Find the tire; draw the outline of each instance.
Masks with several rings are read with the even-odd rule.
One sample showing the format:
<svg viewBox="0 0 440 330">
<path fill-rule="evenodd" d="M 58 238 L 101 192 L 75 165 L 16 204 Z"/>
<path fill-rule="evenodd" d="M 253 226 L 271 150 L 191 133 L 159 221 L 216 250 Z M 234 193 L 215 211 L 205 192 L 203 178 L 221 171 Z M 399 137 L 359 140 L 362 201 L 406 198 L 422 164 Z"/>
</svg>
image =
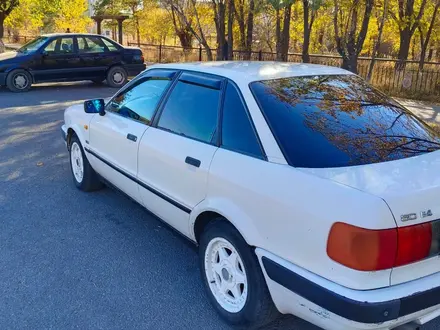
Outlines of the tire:
<svg viewBox="0 0 440 330">
<path fill-rule="evenodd" d="M 126 71 L 123 67 L 119 66 L 115 66 L 115 67 L 110 68 L 108 72 L 107 73 L 107 79 L 106 79 L 109 86 L 115 88 L 120 88 L 126 84 L 128 80 L 128 76 Z"/>
<path fill-rule="evenodd" d="M 18 93 L 21 92 L 27 92 L 31 88 L 32 82 L 32 76 L 26 70 L 20 69 L 16 69 L 9 73 L 6 79 L 6 85 L 8 89 L 12 92 Z"/>
<path fill-rule="evenodd" d="M 201 236 L 200 243 L 199 257 L 201 274 L 207 293 L 212 304 L 222 318 L 231 325 L 254 329 L 260 328 L 276 319 L 279 314 L 272 300 L 259 263 L 253 249 L 245 241 L 234 227 L 223 218 L 219 218 L 208 224 Z M 232 289 L 222 289 L 223 285 Z M 221 267 L 222 260 L 226 260 Z M 229 304 L 228 299 L 234 302 Z M 227 292 L 225 295 L 220 292 Z M 241 283 L 244 279 L 245 283 Z"/>
<path fill-rule="evenodd" d="M 77 136 L 73 135 L 70 140 L 70 144 L 69 149 L 70 166 L 74 182 L 77 188 L 81 190 L 86 192 L 93 191 L 101 189 L 103 185 L 98 176 L 91 166 L 86 157 L 82 146 Z"/>
</svg>

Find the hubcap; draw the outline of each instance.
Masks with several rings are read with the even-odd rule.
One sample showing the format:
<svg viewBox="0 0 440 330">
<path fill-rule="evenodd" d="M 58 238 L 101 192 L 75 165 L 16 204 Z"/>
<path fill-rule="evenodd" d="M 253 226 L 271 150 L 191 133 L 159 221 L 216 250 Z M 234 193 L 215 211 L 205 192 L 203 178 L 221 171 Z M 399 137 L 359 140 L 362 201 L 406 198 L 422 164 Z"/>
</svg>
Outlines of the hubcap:
<svg viewBox="0 0 440 330">
<path fill-rule="evenodd" d="M 117 84 L 118 84 L 122 83 L 124 79 L 124 75 L 120 72 L 115 72 L 117 73 L 114 73 L 113 77 L 113 81 Z"/>
<path fill-rule="evenodd" d="M 18 89 L 23 89 L 27 87 L 28 85 L 28 80 L 26 76 L 22 74 L 18 74 L 14 76 L 13 82 L 14 86 Z"/>
<path fill-rule="evenodd" d="M 71 147 L 71 164 L 73 173 L 75 178 L 78 183 L 81 183 L 83 179 L 84 171 L 83 163 L 83 159 L 80 147 L 76 142 L 74 142 Z"/>
<path fill-rule="evenodd" d="M 205 252 L 205 272 L 210 289 L 216 300 L 222 308 L 231 313 L 237 313 L 242 310 L 246 303 L 248 291 L 248 283 L 245 269 L 241 258 L 234 246 L 230 242 L 223 238 L 217 237 L 210 241 Z"/>
</svg>

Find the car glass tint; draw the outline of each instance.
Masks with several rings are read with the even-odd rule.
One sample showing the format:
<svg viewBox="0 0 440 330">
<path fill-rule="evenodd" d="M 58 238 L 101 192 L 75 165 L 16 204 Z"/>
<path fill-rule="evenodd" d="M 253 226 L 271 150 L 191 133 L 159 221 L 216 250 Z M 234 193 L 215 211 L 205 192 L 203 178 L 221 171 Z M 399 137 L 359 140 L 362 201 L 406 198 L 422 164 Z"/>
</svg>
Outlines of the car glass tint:
<svg viewBox="0 0 440 330">
<path fill-rule="evenodd" d="M 216 131 L 220 92 L 219 90 L 214 89 L 181 81 L 179 81 L 176 85 L 166 103 L 158 123 L 158 127 L 175 133 L 184 136 L 199 140 L 204 142 L 211 143 Z"/>
<path fill-rule="evenodd" d="M 338 167 L 376 163 L 400 159 L 415 156 L 440 149 L 440 140 L 439 135 L 410 112 L 372 87 L 356 75 L 327 75 L 321 76 L 295 77 L 251 83 L 251 89 L 289 164 L 298 167 L 315 168 Z"/>
<path fill-rule="evenodd" d="M 100 53 L 105 52 L 106 49 L 104 44 L 101 38 L 95 37 L 79 37 L 78 40 L 78 48 L 80 53 Z"/>
<path fill-rule="evenodd" d="M 48 37 L 39 37 L 27 43 L 16 51 L 23 53 L 31 53 L 39 49 L 48 39 Z"/>
<path fill-rule="evenodd" d="M 57 53 L 68 54 L 68 53 L 72 53 L 74 52 L 73 43 L 73 38 L 69 37 L 70 38 L 61 38 L 61 41 L 58 50 L 58 46 L 57 44 L 56 51 Z"/>
<path fill-rule="evenodd" d="M 114 44 L 106 39 L 102 38 L 101 39 L 103 43 L 104 43 L 108 50 L 112 52 L 113 51 L 118 51 L 118 49 L 115 44 Z"/>
<path fill-rule="evenodd" d="M 170 79 L 161 79 L 155 78 L 143 82 L 128 90 L 123 92 L 115 97 L 109 104 L 107 110 L 114 112 L 126 117 L 140 121 L 149 125 L 157 105 L 162 95 L 170 83 Z"/>
<path fill-rule="evenodd" d="M 55 39 L 50 42 L 49 43 L 44 49 L 45 52 L 50 53 L 54 53 L 56 48 L 57 43 L 59 40 L 60 39 Z"/>
<path fill-rule="evenodd" d="M 240 96 L 239 93 L 233 84 L 229 83 L 227 85 L 223 108 L 222 123 L 222 147 L 234 151 L 259 158 L 263 158 L 263 157 L 259 143 L 246 109 Z"/>
</svg>

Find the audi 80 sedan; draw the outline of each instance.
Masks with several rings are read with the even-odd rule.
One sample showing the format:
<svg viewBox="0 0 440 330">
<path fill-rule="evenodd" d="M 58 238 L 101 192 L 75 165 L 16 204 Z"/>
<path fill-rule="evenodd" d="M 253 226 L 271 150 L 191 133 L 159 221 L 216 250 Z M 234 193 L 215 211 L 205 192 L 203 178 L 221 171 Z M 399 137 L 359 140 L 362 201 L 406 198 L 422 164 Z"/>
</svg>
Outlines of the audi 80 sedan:
<svg viewBox="0 0 440 330">
<path fill-rule="evenodd" d="M 289 64 L 262 62 L 215 62 L 211 63 L 154 65 L 125 86 L 106 103 L 101 98 L 65 109 L 62 133 L 68 147 L 74 184 L 83 191 L 97 190 L 105 183 L 115 186 L 199 246 L 201 275 L 210 301 L 221 316 L 231 324 L 247 327 L 262 327 L 282 313 L 295 315 L 325 329 L 392 329 L 404 326 L 414 329 L 440 315 L 440 137 L 436 132 L 399 104 L 373 88 L 356 75 L 338 68 L 305 64 Z"/>
<path fill-rule="evenodd" d="M 91 80 L 98 83 L 106 80 L 108 85 L 115 88 L 120 88 L 126 83 L 129 76 L 135 76 L 145 69 L 143 54 L 139 48 L 122 46 L 112 40 L 100 35 L 88 34 L 53 34 L 40 36 L 26 44 L 15 52 L 8 52 L 0 55 L 0 86 L 6 86 L 11 92 L 24 92 L 29 90 L 34 83 Z"/>
</svg>

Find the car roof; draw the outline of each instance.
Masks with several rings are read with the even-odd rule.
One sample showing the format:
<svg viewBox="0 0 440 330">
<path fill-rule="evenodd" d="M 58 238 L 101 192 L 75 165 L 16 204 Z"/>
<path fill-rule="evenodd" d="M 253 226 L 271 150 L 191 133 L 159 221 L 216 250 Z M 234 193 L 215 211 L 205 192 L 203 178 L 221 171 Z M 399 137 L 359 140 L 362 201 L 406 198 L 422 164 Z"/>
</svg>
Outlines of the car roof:
<svg viewBox="0 0 440 330">
<path fill-rule="evenodd" d="M 98 34 L 84 33 L 51 33 L 49 34 L 44 34 L 40 36 L 45 37 L 59 37 L 76 36 L 87 36 L 102 37 L 106 37 Z"/>
<path fill-rule="evenodd" d="M 214 61 L 210 62 L 179 63 L 165 64 L 154 64 L 148 68 L 163 68 L 183 70 L 194 71 L 210 74 L 219 75 L 233 80 L 248 83 L 255 81 L 277 79 L 291 77 L 319 75 L 343 75 L 352 74 L 351 72 L 335 67 L 314 64 L 294 63 L 255 61 Z"/>
</svg>

